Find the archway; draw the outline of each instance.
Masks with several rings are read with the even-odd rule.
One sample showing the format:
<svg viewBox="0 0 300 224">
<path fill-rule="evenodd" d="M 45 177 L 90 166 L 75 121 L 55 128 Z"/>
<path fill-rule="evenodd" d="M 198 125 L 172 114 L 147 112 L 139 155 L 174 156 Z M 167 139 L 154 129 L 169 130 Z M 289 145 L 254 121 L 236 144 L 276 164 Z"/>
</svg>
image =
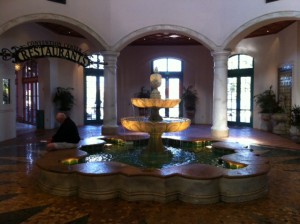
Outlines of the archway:
<svg viewBox="0 0 300 224">
<path fill-rule="evenodd" d="M 148 90 L 150 89 L 149 77 L 151 73 L 151 63 L 154 59 L 161 58 L 176 58 L 182 60 L 184 65 L 182 73 L 185 77 L 180 84 L 179 96 L 181 96 L 183 87 L 187 87 L 192 84 L 197 88 L 199 93 L 198 110 L 198 123 L 204 123 L 211 124 L 211 110 L 213 74 L 213 59 L 211 56 L 211 50 L 217 47 L 215 44 L 200 33 L 184 27 L 168 25 L 156 25 L 143 28 L 127 35 L 123 38 L 112 48 L 120 52 L 120 56 L 118 60 L 120 62 L 119 66 L 118 81 L 119 85 L 128 86 L 125 90 L 125 88 L 117 90 L 123 94 L 118 94 L 118 98 L 120 103 L 120 107 L 127 108 L 129 109 L 118 110 L 118 120 L 122 117 L 131 115 L 138 114 L 138 110 L 134 110 L 126 102 L 130 101 L 130 97 L 134 97 L 143 86 Z M 156 35 L 171 36 L 171 34 L 177 34 L 180 36 L 191 38 L 198 45 L 180 45 L 176 47 L 171 45 L 167 46 L 162 45 L 150 46 L 134 44 L 137 40 L 141 40 L 145 37 L 151 36 L 155 37 Z M 132 74 L 140 74 L 133 80 L 127 81 Z M 134 62 L 130 62 L 129 59 L 130 53 Z M 209 76 L 208 79 L 204 79 L 205 74 Z M 126 64 L 122 64 L 122 60 L 127 62 Z M 203 55 L 205 55 L 205 60 L 202 60 Z M 127 79 L 123 78 L 127 73 Z M 127 71 L 132 67 L 131 72 Z M 124 111 L 129 111 L 126 115 Z M 143 63 L 144 68 L 141 67 Z M 204 83 L 210 83 L 207 85 Z M 128 96 L 124 95 L 128 93 Z M 203 116 L 200 114 L 206 114 Z"/>
<path fill-rule="evenodd" d="M 91 43 L 100 51 L 103 50 L 108 50 L 109 48 L 108 44 L 93 30 L 89 27 L 82 23 L 69 17 L 64 16 L 56 14 L 45 13 L 42 13 L 38 14 L 32 14 L 16 18 L 0 26 L 0 35 L 1 35 L 10 29 L 17 26 L 22 24 L 41 21 L 42 22 L 50 22 L 67 26 L 71 28 L 74 27 Z"/>
<path fill-rule="evenodd" d="M 131 33 L 124 37 L 115 44 L 112 48 L 112 50 L 116 51 L 120 51 L 130 43 L 137 39 L 142 37 L 145 36 L 159 32 L 174 32 L 188 36 L 199 42 L 209 49 L 210 50 L 217 49 L 217 45 L 212 41 L 208 38 L 200 33 L 197 32 L 188 28 L 183 27 L 174 25 L 152 25 L 154 26 L 145 27 L 135 31 Z"/>
<path fill-rule="evenodd" d="M 240 41 L 253 31 L 261 27 L 271 23 L 280 21 L 289 20 L 299 20 L 300 16 L 299 11 L 282 11 L 280 12 L 272 13 L 261 16 L 253 19 L 243 24 L 228 36 L 222 45 L 221 49 L 233 49 L 237 44 Z"/>
<path fill-rule="evenodd" d="M 13 30 L 24 27 L 25 30 L 27 26 L 33 26 L 37 29 L 34 29 L 35 34 L 38 34 L 40 29 L 41 34 L 46 30 L 37 24 L 39 22 L 48 22 L 69 27 L 80 32 L 85 37 L 78 46 L 85 51 L 89 49 L 91 53 L 95 52 L 104 51 L 109 48 L 103 39 L 94 31 L 91 28 L 80 22 L 71 18 L 59 15 L 44 13 L 39 14 L 33 14 L 24 16 L 11 20 L 0 26 L 0 35 L 5 37 L 8 33 L 16 35 Z M 44 81 L 45 85 L 41 86 L 40 89 L 43 93 L 40 100 L 42 101 L 42 109 L 45 110 L 45 128 L 53 128 L 55 124 L 53 113 L 54 113 L 52 102 L 53 92 L 57 86 L 51 81 L 50 76 L 57 76 L 53 79 L 59 79 L 59 74 L 79 74 L 78 77 L 74 77 L 72 81 L 72 85 L 77 86 L 81 86 L 80 83 L 82 68 L 74 63 L 66 62 L 67 65 L 66 72 L 59 72 L 58 67 L 62 67 L 65 62 L 55 59 L 51 59 L 52 66 L 42 66 L 50 63 L 48 59 L 37 59 L 41 66 L 41 73 L 44 77 L 40 79 Z M 12 94 L 11 103 L 5 106 L 5 108 L 0 119 L 11 124 L 11 129 L 5 135 L 1 135 L 0 139 L 4 140 L 8 138 L 12 138 L 16 136 L 15 122 L 16 118 L 16 104 L 14 97 L 16 94 L 16 88 L 12 85 Z M 45 35 L 38 35 L 34 38 L 24 39 L 23 43 L 22 35 L 20 35 L 18 42 L 11 38 L 9 42 L 6 42 L 4 37 L 1 45 L 1 46 L 9 48 L 13 45 L 26 44 L 26 40 L 44 40 Z M 1 60 L 1 69 L 12 82 L 15 78 L 14 65 L 11 61 L 6 62 Z M 76 89 L 80 91 L 76 92 L 78 100 L 78 105 L 80 105 L 81 96 L 80 95 L 82 91 L 78 88 Z M 57 35 L 57 39 L 61 39 L 63 43 L 68 43 L 68 40 L 62 36 Z M 74 115 L 80 125 L 79 115 Z M 66 82 L 59 85 L 70 85 Z M 17 41 L 18 36 L 15 36 Z"/>
<path fill-rule="evenodd" d="M 292 104 L 296 104 L 300 102 L 298 88 L 299 90 L 299 57 L 297 52 L 299 52 L 298 41 L 298 36 L 299 30 L 298 26 L 300 17 L 299 12 L 293 11 L 283 11 L 281 12 L 271 13 L 253 19 L 243 24 L 230 34 L 222 46 L 232 50 L 234 54 L 248 54 L 254 57 L 254 96 L 273 86 L 278 101 L 282 83 L 279 79 L 279 70 L 287 66 L 291 67 L 294 70 L 290 72 L 293 74 L 292 80 L 293 84 L 292 92 L 292 96 L 284 97 L 289 99 L 292 98 Z M 246 37 L 253 31 L 259 28 L 281 21 L 296 21 L 292 25 L 276 34 L 259 38 L 251 38 L 243 39 Z M 253 100 L 253 127 L 264 129 L 261 120 L 260 109 Z M 290 111 L 290 107 L 285 111 Z"/>
</svg>

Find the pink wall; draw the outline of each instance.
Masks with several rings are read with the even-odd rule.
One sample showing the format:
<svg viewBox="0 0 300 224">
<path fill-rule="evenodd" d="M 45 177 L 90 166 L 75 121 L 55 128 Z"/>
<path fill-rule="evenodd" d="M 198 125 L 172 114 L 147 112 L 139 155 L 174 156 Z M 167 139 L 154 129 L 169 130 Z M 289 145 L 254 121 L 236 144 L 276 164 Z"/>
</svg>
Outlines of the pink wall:
<svg viewBox="0 0 300 224">
<path fill-rule="evenodd" d="M 151 60 L 162 57 L 171 57 L 181 59 L 184 63 L 184 76 L 183 85 L 187 87 L 189 85 L 194 85 L 198 92 L 199 102 L 198 100 L 195 122 L 199 124 L 211 124 L 212 104 L 213 70 L 213 60 L 209 50 L 201 45 L 197 46 L 150 46 L 129 46 L 122 50 L 118 59 L 118 86 L 118 122 L 121 117 L 135 115 L 130 100 L 139 89 L 143 86 L 150 90 L 150 84 L 149 79 L 151 72 Z"/>
</svg>

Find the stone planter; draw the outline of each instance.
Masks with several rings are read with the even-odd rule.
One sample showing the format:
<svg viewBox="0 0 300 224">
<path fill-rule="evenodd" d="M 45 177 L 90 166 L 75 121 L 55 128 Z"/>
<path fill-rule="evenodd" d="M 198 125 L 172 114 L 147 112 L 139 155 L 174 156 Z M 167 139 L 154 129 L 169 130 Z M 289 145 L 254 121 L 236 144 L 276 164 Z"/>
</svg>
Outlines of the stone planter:
<svg viewBox="0 0 300 224">
<path fill-rule="evenodd" d="M 187 110 L 186 108 L 185 113 L 185 117 L 191 120 L 191 123 L 194 124 L 195 122 L 195 115 L 196 111 L 194 110 Z"/>
<path fill-rule="evenodd" d="M 272 132 L 276 134 L 287 134 L 288 132 L 288 119 L 289 119 L 287 114 L 283 113 L 276 113 L 271 115 L 272 119 L 273 127 Z"/>
<path fill-rule="evenodd" d="M 259 129 L 266 131 L 272 131 L 272 129 L 271 114 L 269 113 L 261 113 L 261 128 Z"/>
<path fill-rule="evenodd" d="M 298 127 L 293 125 L 292 125 L 289 130 L 290 135 L 295 136 L 300 136 L 300 131 Z"/>
</svg>

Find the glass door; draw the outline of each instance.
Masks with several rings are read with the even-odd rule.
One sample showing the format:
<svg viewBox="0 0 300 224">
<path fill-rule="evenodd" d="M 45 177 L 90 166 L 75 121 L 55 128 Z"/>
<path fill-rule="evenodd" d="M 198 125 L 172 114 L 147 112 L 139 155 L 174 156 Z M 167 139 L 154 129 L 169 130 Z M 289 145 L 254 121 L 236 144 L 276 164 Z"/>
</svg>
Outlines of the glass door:
<svg viewBox="0 0 300 224">
<path fill-rule="evenodd" d="M 162 78 L 162 83 L 160 87 L 158 89 L 160 92 L 162 100 L 163 99 L 180 99 L 179 93 L 180 85 L 180 79 L 178 78 Z M 179 117 L 179 103 L 178 105 L 172 108 L 160 109 L 160 111 L 159 112 L 162 117 Z"/>
<path fill-rule="evenodd" d="M 22 122 L 34 125 L 36 125 L 36 115 L 37 111 L 39 108 L 39 93 L 38 88 L 39 90 L 38 76 L 37 63 L 34 61 L 27 61 L 23 67 L 22 76 L 23 100 L 23 114 L 22 118 L 23 118 Z"/>
<path fill-rule="evenodd" d="M 251 87 L 252 83 L 251 82 L 251 77 L 230 77 L 229 79 L 228 77 L 227 96 L 227 118 L 229 123 L 232 124 L 240 126 L 250 126 L 252 122 L 252 109 L 251 104 L 252 106 Z"/>
<path fill-rule="evenodd" d="M 99 69 L 87 68 L 85 70 L 85 120 L 85 124 L 102 124 L 103 122 L 103 116 L 104 94 L 104 81 L 103 70 Z"/>
<path fill-rule="evenodd" d="M 229 125 L 240 126 L 247 126 L 252 127 L 252 123 L 253 93 L 253 59 L 251 56 L 243 55 L 236 55 L 231 57 L 228 61 L 228 66 L 227 91 L 227 120 Z"/>
</svg>

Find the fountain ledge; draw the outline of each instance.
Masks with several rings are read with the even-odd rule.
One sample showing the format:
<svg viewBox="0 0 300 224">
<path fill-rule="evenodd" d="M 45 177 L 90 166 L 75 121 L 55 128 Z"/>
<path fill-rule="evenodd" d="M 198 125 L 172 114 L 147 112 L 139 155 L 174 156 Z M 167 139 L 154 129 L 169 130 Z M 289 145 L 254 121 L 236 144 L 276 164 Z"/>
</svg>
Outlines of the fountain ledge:
<svg viewBox="0 0 300 224">
<path fill-rule="evenodd" d="M 85 163 L 73 165 L 65 165 L 60 161 L 70 158 L 82 158 L 88 155 L 85 151 L 75 149 L 61 150 L 48 153 L 37 161 L 37 166 L 39 170 L 38 181 L 39 186 L 46 192 L 56 195 L 65 196 L 77 195 L 81 198 L 102 200 L 116 198 L 118 197 L 130 201 L 149 200 L 147 201 L 169 202 L 175 200 L 196 204 L 207 204 L 219 202 L 239 202 L 253 200 L 265 196 L 268 191 L 268 180 L 267 175 L 270 169 L 269 161 L 265 158 L 260 157 L 259 155 L 243 148 L 239 143 L 220 142 L 213 145 L 214 148 L 233 150 L 235 153 L 221 157 L 225 162 L 247 165 L 243 168 L 237 169 L 226 169 L 204 164 L 191 164 L 162 169 L 143 169 L 116 162 L 107 162 Z"/>
</svg>

